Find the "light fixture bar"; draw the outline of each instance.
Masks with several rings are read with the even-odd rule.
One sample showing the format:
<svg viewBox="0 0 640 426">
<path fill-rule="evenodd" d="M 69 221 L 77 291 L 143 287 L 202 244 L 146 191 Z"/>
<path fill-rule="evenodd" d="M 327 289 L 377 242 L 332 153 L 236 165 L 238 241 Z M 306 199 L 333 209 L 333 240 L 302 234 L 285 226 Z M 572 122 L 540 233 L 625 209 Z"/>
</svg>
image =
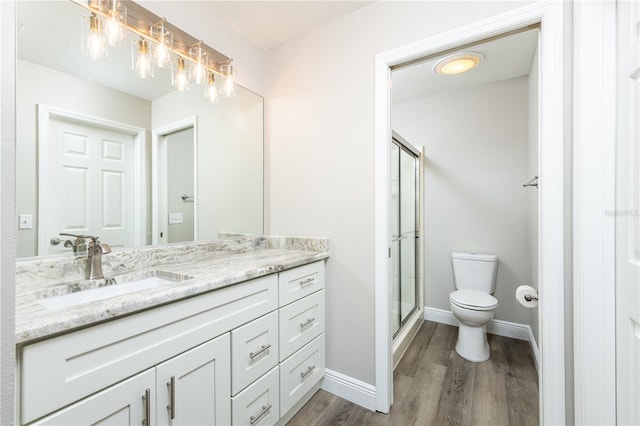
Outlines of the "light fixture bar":
<svg viewBox="0 0 640 426">
<path fill-rule="evenodd" d="M 205 53 L 209 59 L 208 70 L 225 78 L 222 66 L 229 63 L 232 59 L 197 39 L 164 19 L 164 25 L 167 30 L 173 32 L 173 41 L 172 52 L 186 60 L 193 61 L 189 54 L 189 49 L 194 45 L 199 43 L 203 53 Z M 139 36 L 143 37 L 155 42 L 154 38 L 150 33 L 150 28 L 163 19 L 131 0 L 120 0 L 121 4 L 126 7 L 127 13 L 126 28 Z M 100 8 L 100 0 L 71 0 L 94 13 L 104 15 L 104 8 Z"/>
</svg>

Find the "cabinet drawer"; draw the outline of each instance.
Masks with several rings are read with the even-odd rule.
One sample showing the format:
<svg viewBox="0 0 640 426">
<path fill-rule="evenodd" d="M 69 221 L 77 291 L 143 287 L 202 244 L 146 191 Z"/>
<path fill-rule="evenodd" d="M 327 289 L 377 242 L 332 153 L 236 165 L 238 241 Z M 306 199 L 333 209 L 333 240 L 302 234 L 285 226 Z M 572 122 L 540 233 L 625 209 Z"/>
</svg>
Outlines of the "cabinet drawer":
<svg viewBox="0 0 640 426">
<path fill-rule="evenodd" d="M 323 333 L 289 358 L 284 362 L 280 364 L 280 409 L 283 416 L 293 407 L 298 400 L 302 397 L 324 376 L 325 366 L 325 337 Z"/>
<path fill-rule="evenodd" d="M 324 288 L 324 261 L 319 261 L 314 263 L 302 266 L 279 273 L 279 303 L 281 307 L 319 290 Z"/>
<path fill-rule="evenodd" d="M 22 347 L 21 372 L 21 421 L 27 423 L 157 364 L 269 312 L 277 309 L 277 275 L 271 275 L 221 289 L 164 306 Z"/>
<path fill-rule="evenodd" d="M 272 312 L 232 331 L 231 336 L 232 358 L 232 395 L 236 394 L 272 368 L 278 363 L 278 347 L 279 341 L 278 312 Z"/>
<path fill-rule="evenodd" d="M 325 330 L 324 289 L 284 307 L 279 310 L 280 320 L 280 361 L 282 361 L 306 344 Z"/>
<path fill-rule="evenodd" d="M 265 426 L 275 424 L 279 419 L 280 396 L 279 393 L 279 368 L 276 366 L 269 372 L 255 382 L 236 396 L 232 398 L 232 425 L 261 425 Z"/>
</svg>

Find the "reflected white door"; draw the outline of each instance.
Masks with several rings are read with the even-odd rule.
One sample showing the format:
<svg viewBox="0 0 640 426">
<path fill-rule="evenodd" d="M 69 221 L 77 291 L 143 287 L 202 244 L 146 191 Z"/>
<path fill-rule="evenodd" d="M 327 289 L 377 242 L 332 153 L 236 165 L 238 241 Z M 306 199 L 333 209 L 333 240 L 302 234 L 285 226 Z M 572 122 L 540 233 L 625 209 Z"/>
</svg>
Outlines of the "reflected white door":
<svg viewBox="0 0 640 426">
<path fill-rule="evenodd" d="M 616 190 L 616 346 L 617 424 L 640 424 L 640 216 L 640 31 L 640 3 L 636 1 L 619 1 L 617 5 L 618 29 L 618 59 L 619 70 L 618 87 L 619 93 Z"/>
<path fill-rule="evenodd" d="M 134 212 L 134 165 L 134 136 L 127 134 L 88 125 L 76 123 L 53 117 L 49 122 L 48 158 L 41 158 L 40 162 L 46 162 L 46 174 L 40 169 L 40 177 L 46 176 L 48 190 L 39 195 L 40 211 L 48 213 L 39 215 L 39 223 L 48 238 L 58 237 L 60 232 L 95 235 L 113 247 L 130 246 L 135 245 Z M 63 253 L 72 251 L 61 243 L 57 245 L 47 244 L 39 244 L 38 255 Z"/>
</svg>

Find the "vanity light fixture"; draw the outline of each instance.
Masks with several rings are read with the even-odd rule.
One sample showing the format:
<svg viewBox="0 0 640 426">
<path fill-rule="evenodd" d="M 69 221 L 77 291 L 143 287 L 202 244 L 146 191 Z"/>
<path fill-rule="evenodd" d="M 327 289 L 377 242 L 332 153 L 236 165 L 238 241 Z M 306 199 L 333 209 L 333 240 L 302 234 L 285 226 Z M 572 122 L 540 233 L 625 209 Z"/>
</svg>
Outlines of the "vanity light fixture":
<svg viewBox="0 0 640 426">
<path fill-rule="evenodd" d="M 106 0 L 103 2 L 106 9 L 104 21 L 105 21 L 105 35 L 107 43 L 110 47 L 119 47 L 124 45 L 126 39 L 125 35 L 125 31 L 127 19 L 127 11 L 126 7 L 122 5 L 120 1 L 114 0 Z"/>
<path fill-rule="evenodd" d="M 176 66 L 174 72 L 173 80 L 173 84 L 174 88 L 180 92 L 184 92 L 189 90 L 189 80 L 187 72 L 185 60 L 182 56 L 178 56 L 176 60 Z"/>
<path fill-rule="evenodd" d="M 208 79 L 207 84 L 205 90 L 205 98 L 212 103 L 218 102 L 219 98 L 219 94 L 216 86 L 216 82 L 214 73 L 210 72 L 208 75 Z"/>
<path fill-rule="evenodd" d="M 210 74 L 217 74 L 225 79 L 220 92 L 225 96 L 235 96 L 236 71 L 231 63 L 232 59 L 226 56 L 188 34 L 134 2 L 129 0 L 83 0 L 81 5 L 88 9 L 92 15 L 83 18 L 83 42 L 82 49 L 85 54 L 93 59 L 107 59 L 107 47 L 118 45 L 121 34 L 124 40 L 128 29 L 140 38 L 133 43 L 132 66 L 141 78 L 153 77 L 154 64 L 160 68 L 171 67 L 172 85 L 180 92 L 188 90 L 190 82 L 205 85 L 205 92 L 209 91 Z"/>
<path fill-rule="evenodd" d="M 82 53 L 94 60 L 103 59 L 107 59 L 108 54 L 107 49 L 107 44 L 104 32 L 102 17 L 92 12 L 89 17 L 82 17 L 83 22 L 82 47 Z"/>
<path fill-rule="evenodd" d="M 484 58 L 483 54 L 476 52 L 460 52 L 446 57 L 438 61 L 433 68 L 434 72 L 443 75 L 457 75 L 468 71 L 478 66 Z"/>
<path fill-rule="evenodd" d="M 138 76 L 143 79 L 153 77 L 153 70 L 151 54 L 149 50 L 148 44 L 147 40 L 142 37 L 140 37 L 138 41 L 133 44 L 138 48 L 135 49 L 136 53 L 132 55 L 132 65 Z"/>
<path fill-rule="evenodd" d="M 167 68 L 171 66 L 171 54 L 173 46 L 173 33 L 166 28 L 165 24 L 166 20 L 163 18 L 160 22 L 154 25 L 150 29 L 150 33 L 155 42 L 154 57 L 155 65 L 160 68 Z"/>
</svg>

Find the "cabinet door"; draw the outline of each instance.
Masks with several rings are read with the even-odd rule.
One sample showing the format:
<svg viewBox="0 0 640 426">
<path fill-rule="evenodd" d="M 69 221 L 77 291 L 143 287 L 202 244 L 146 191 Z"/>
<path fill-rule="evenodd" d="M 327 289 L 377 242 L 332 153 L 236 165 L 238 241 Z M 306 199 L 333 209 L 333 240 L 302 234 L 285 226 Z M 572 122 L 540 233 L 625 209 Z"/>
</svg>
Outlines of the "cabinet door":
<svg viewBox="0 0 640 426">
<path fill-rule="evenodd" d="M 128 425 L 140 426 L 155 424 L 153 405 L 155 401 L 155 383 L 154 370 L 150 369 L 133 377 L 96 394 L 31 424 L 36 425 L 117 425 L 121 426 Z"/>
<path fill-rule="evenodd" d="M 157 398 L 157 425 L 229 425 L 231 420 L 230 379 L 230 341 L 229 332 L 219 337 L 201 345 L 169 360 L 156 367 Z"/>
</svg>

